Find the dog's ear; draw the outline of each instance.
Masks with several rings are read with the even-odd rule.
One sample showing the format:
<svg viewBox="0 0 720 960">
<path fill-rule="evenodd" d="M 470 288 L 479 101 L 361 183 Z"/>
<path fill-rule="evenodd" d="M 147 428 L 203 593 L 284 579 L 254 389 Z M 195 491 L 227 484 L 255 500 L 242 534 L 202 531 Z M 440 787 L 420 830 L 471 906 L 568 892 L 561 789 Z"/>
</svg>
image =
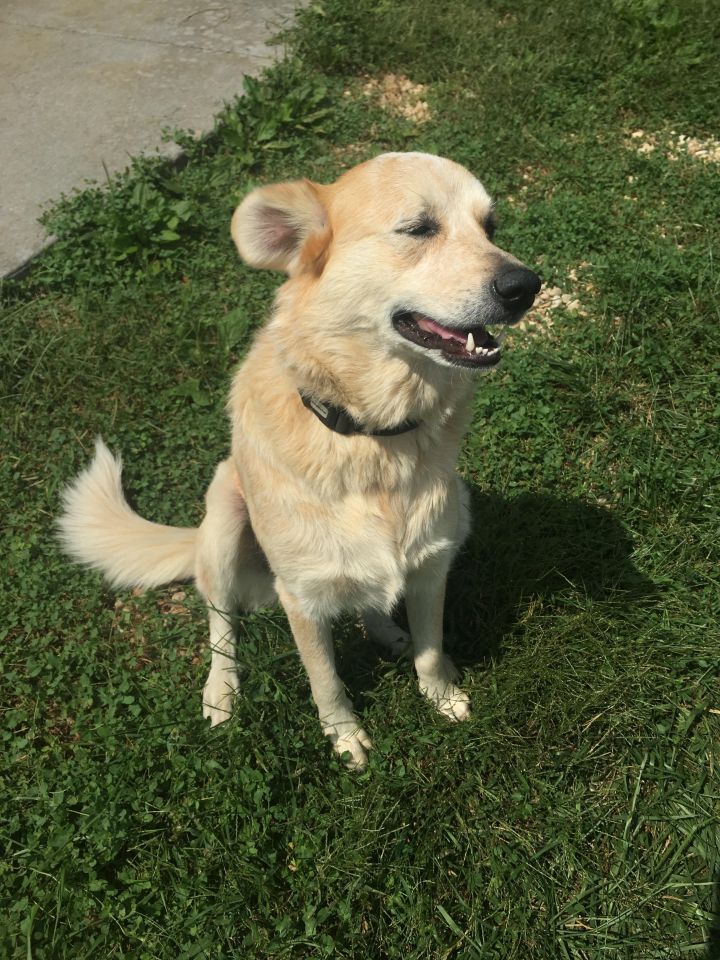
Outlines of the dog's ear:
<svg viewBox="0 0 720 960">
<path fill-rule="evenodd" d="M 308 179 L 261 187 L 251 192 L 235 211 L 231 224 L 231 234 L 241 256 L 248 264 L 255 267 L 281 270 L 291 274 L 301 265 L 321 273 L 330 236 L 327 214 L 320 198 L 320 189 Z"/>
</svg>

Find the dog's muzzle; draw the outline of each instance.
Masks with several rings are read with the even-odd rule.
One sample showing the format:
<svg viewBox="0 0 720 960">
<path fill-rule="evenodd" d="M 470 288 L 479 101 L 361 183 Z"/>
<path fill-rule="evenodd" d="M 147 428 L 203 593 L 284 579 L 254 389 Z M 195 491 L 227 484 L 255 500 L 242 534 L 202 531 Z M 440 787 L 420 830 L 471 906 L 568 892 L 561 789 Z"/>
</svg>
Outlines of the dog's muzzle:
<svg viewBox="0 0 720 960">
<path fill-rule="evenodd" d="M 488 284 L 472 321 L 456 325 L 441 322 L 418 311 L 399 309 L 393 315 L 393 326 L 400 335 L 418 346 L 435 353 L 444 361 L 453 365 L 474 368 L 495 366 L 501 358 L 501 342 L 487 328 L 488 324 L 505 325 L 515 323 L 532 305 L 541 285 L 539 276 L 524 266 L 513 266 L 498 273 Z"/>
</svg>

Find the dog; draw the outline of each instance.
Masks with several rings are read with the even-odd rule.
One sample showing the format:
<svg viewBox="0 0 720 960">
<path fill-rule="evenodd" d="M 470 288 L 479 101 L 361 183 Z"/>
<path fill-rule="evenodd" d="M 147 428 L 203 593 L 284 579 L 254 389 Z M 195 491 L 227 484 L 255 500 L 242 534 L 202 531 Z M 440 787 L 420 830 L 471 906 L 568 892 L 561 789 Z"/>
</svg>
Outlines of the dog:
<svg viewBox="0 0 720 960">
<path fill-rule="evenodd" d="M 247 265 L 286 272 L 270 321 L 260 330 L 234 378 L 227 407 L 232 427 L 231 456 L 218 466 L 206 495 L 206 514 L 198 529 L 151 524 L 130 509 L 121 490 L 121 463 L 99 439 L 92 464 L 65 491 L 59 535 L 72 558 L 102 571 L 112 585 L 149 587 L 192 578 L 208 604 L 211 664 L 202 699 L 204 715 L 214 726 L 228 717 L 239 686 L 231 611 L 281 602 L 307 673 L 323 731 L 351 768 L 364 769 L 371 740 L 358 720 L 334 664 L 331 621 L 344 611 L 357 611 L 370 638 L 396 651 L 411 642 L 420 690 L 445 718 L 463 722 L 470 714 L 469 698 L 457 685 L 457 671 L 443 651 L 443 609 L 447 572 L 470 527 L 469 497 L 455 467 L 478 375 L 501 359 L 501 334 L 487 328 L 515 323 L 532 304 L 542 282 L 535 273 L 493 243 L 495 220 L 491 198 L 473 174 L 450 160 L 419 153 L 387 153 L 351 169 L 329 186 L 305 180 L 262 186 L 249 193 L 232 216 L 231 236 Z M 390 613 L 404 597 L 410 636 L 393 623 Z"/>
</svg>

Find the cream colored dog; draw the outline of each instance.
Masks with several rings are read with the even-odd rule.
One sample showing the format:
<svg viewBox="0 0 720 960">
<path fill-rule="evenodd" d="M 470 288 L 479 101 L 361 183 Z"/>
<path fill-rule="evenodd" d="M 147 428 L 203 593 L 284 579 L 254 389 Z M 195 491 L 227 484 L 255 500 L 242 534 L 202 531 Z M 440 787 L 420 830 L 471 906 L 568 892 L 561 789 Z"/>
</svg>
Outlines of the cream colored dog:
<svg viewBox="0 0 720 960">
<path fill-rule="evenodd" d="M 371 637 L 396 649 L 409 639 L 389 618 L 394 605 L 404 596 L 420 689 L 443 715 L 458 721 L 469 717 L 469 697 L 456 686 L 456 670 L 443 652 L 443 606 L 447 570 L 469 527 L 468 496 L 454 468 L 469 412 L 477 373 L 498 363 L 501 347 L 487 326 L 515 322 L 533 302 L 540 278 L 493 244 L 493 204 L 483 186 L 461 166 L 433 155 L 385 154 L 354 168 L 328 187 L 305 180 L 262 187 L 249 194 L 234 214 L 231 233 L 242 257 L 252 266 L 285 271 L 290 276 L 278 292 L 275 310 L 235 376 L 228 407 L 232 425 L 232 456 L 219 465 L 206 496 L 206 515 L 199 529 L 165 527 L 142 519 L 128 507 L 121 489 L 121 465 L 99 439 L 92 465 L 65 491 L 61 535 L 71 556 L 104 572 L 112 584 L 154 586 L 192 576 L 208 604 L 212 659 L 203 695 L 203 713 L 215 725 L 228 717 L 239 683 L 230 610 L 281 601 L 307 672 L 324 733 L 356 769 L 365 766 L 370 740 L 357 719 L 334 664 L 331 623 L 342 611 L 359 611 Z"/>
</svg>

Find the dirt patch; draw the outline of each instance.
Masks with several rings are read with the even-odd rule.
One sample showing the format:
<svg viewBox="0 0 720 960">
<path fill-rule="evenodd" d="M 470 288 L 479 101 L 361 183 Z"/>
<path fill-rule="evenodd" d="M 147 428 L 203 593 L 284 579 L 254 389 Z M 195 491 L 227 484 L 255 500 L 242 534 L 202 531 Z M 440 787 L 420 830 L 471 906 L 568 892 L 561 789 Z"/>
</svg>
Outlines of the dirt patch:
<svg viewBox="0 0 720 960">
<path fill-rule="evenodd" d="M 669 158 L 674 160 L 682 153 L 686 153 L 691 157 L 707 163 L 720 164 L 720 140 L 709 138 L 704 140 L 682 134 L 676 135 L 672 132 L 674 138 Z"/>
<path fill-rule="evenodd" d="M 572 313 L 584 318 L 591 316 L 588 306 L 595 294 L 595 289 L 588 275 L 590 266 L 587 262 L 583 262 L 570 270 L 562 287 L 557 285 L 552 286 L 544 285 L 536 298 L 533 306 L 519 323 L 514 326 L 513 330 L 536 336 L 551 336 L 554 323 L 554 313 L 559 310 Z M 514 346 L 522 346 L 527 337 L 521 336 L 514 341 Z"/>
<path fill-rule="evenodd" d="M 427 89 L 425 85 L 413 82 L 406 75 L 389 73 L 379 78 L 372 78 L 363 84 L 362 91 L 366 97 L 376 99 L 382 109 L 394 114 L 405 118 L 418 124 L 424 123 L 431 119 L 431 112 L 428 104 L 424 99 Z"/>
<path fill-rule="evenodd" d="M 590 264 L 584 262 L 570 270 L 564 288 L 559 286 L 543 286 L 536 298 L 532 308 L 515 328 L 532 334 L 550 335 L 553 325 L 553 313 L 560 309 L 586 317 L 590 315 L 585 305 L 596 291 L 586 274 Z"/>
<path fill-rule="evenodd" d="M 191 612 L 185 604 L 186 594 L 184 591 L 175 591 L 167 598 L 160 599 L 157 604 L 159 609 L 165 615 L 173 615 L 187 617 L 191 616 Z"/>
<path fill-rule="evenodd" d="M 684 134 L 680 134 L 673 130 L 666 134 L 647 132 L 640 128 L 631 132 L 625 146 L 641 154 L 649 154 L 659 150 L 665 153 L 668 160 L 676 161 L 683 155 L 705 163 L 720 164 L 720 140 L 709 138 L 703 139 Z"/>
</svg>

